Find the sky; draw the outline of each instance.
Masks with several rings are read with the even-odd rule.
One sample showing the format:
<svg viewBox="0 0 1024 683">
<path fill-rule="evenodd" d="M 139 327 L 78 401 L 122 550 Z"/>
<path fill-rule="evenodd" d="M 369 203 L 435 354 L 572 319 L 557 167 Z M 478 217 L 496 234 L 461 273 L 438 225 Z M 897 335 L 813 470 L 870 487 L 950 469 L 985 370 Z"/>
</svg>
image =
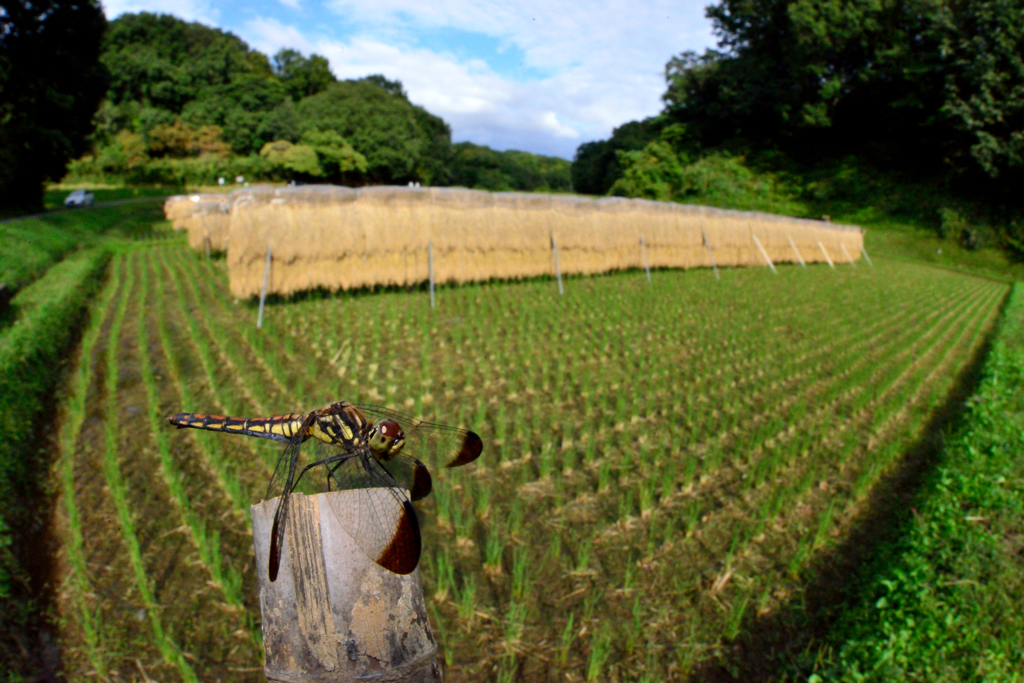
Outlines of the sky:
<svg viewBox="0 0 1024 683">
<path fill-rule="evenodd" d="M 580 143 L 609 137 L 613 127 L 659 113 L 664 86 L 664 63 L 680 52 L 714 47 L 715 40 L 703 10 L 710 0 L 645 1 L 565 0 L 291 0 L 105 0 L 104 7 L 108 20 L 126 12 L 160 12 L 230 31 L 269 56 L 286 47 L 325 56 L 338 79 L 356 78 L 378 73 L 403 83 L 410 100 L 451 124 L 453 142 L 467 141 L 501 150 L 514 149 L 571 159 Z"/>
</svg>

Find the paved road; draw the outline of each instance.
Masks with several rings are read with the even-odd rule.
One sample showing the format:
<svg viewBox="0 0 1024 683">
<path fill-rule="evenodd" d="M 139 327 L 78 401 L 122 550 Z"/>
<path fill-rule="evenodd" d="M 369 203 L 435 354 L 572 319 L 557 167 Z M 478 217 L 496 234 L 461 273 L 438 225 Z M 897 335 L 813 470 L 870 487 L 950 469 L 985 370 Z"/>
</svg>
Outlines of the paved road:
<svg viewBox="0 0 1024 683">
<path fill-rule="evenodd" d="M 157 196 L 133 198 L 106 202 L 96 203 L 88 207 L 60 208 L 40 213 L 21 215 L 3 219 L 0 219 L 0 223 L 8 222 L 14 220 L 47 216 L 62 212 L 75 211 L 81 211 L 95 208 L 110 207 L 133 203 L 152 201 L 165 201 L 169 195 L 167 196 Z"/>
</svg>

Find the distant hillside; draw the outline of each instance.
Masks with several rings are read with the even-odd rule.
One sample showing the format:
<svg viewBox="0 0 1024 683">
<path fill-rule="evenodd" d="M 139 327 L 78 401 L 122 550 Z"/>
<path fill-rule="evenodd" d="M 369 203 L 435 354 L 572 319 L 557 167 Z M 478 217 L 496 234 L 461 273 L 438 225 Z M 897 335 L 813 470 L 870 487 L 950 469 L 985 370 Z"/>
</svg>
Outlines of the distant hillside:
<svg viewBox="0 0 1024 683">
<path fill-rule="evenodd" d="M 511 150 L 499 152 L 486 147 L 467 142 L 454 144 L 450 167 L 452 185 L 501 191 L 506 190 L 524 191 L 535 190 L 567 192 L 572 191 L 571 165 L 569 161 L 556 157 L 542 156 L 526 152 Z"/>
<path fill-rule="evenodd" d="M 71 180 L 108 179 L 139 183 L 202 184 L 215 182 L 218 177 L 344 183 L 350 185 L 419 182 L 430 185 L 458 184 L 488 189 L 569 190 L 569 162 L 522 152 L 499 152 L 467 143 L 452 147 L 450 127 L 445 121 L 410 102 L 401 83 L 378 75 L 340 82 L 333 76 L 327 58 L 286 49 L 269 58 L 229 32 L 163 14 L 126 14 L 111 22 L 104 37 L 101 61 L 109 72 L 110 88 L 96 116 L 92 152 L 69 166 Z"/>
</svg>

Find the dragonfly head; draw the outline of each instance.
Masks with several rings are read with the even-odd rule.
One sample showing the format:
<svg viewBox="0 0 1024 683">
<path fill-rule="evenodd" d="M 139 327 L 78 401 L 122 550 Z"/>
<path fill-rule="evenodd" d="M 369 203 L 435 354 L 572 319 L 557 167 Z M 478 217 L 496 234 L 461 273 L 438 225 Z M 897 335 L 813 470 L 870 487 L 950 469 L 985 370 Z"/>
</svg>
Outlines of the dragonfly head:
<svg viewBox="0 0 1024 683">
<path fill-rule="evenodd" d="M 381 460 L 388 460 L 400 452 L 405 443 L 404 432 L 399 424 L 393 420 L 385 419 L 374 425 L 369 434 L 369 447 L 375 457 Z"/>
</svg>

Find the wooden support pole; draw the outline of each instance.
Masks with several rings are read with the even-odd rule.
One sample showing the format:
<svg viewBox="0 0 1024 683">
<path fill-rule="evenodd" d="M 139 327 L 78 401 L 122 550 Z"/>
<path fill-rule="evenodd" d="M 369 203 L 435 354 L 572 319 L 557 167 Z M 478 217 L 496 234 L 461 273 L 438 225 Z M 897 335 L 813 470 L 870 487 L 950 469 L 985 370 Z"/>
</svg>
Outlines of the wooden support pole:
<svg viewBox="0 0 1024 683">
<path fill-rule="evenodd" d="M 806 269 L 806 264 L 803 259 L 802 256 L 793 240 L 792 240 L 791 236 L 787 235 L 787 239 L 788 239 L 791 246 L 799 261 L 800 265 Z"/>
<path fill-rule="evenodd" d="M 846 248 L 844 243 L 841 242 L 840 245 L 841 249 L 851 265 L 856 269 L 856 264 L 850 255 Z"/>
<path fill-rule="evenodd" d="M 280 568 L 276 581 L 269 581 L 268 562 L 271 530 L 279 498 L 252 505 L 251 511 L 265 655 L 264 672 L 269 680 L 285 683 L 350 683 L 373 680 L 407 683 L 441 683 L 441 674 L 435 658 L 438 647 L 431 631 L 418 569 L 407 575 L 394 574 L 377 565 L 356 544 L 342 526 L 340 518 L 362 508 L 362 514 L 371 514 L 373 502 L 365 488 L 312 495 L 291 494 Z"/>
<path fill-rule="evenodd" d="M 271 265 L 271 253 L 272 249 L 269 244 L 267 254 L 265 265 L 265 269 L 261 294 L 258 313 L 257 324 L 256 323 L 257 330 L 261 328 L 263 314 L 266 295 L 268 284 Z"/>
<path fill-rule="evenodd" d="M 777 275 L 777 271 L 774 266 L 766 251 L 756 236 L 752 232 L 752 237 L 772 272 Z"/>
<path fill-rule="evenodd" d="M 706 236 L 702 231 L 702 240 L 705 247 L 708 253 L 716 279 L 716 280 L 720 280 L 720 277 L 711 247 L 706 238 Z"/>
<path fill-rule="evenodd" d="M 644 240 L 643 236 L 640 236 L 640 241 L 642 256 L 646 272 L 647 279 L 649 284 L 651 281 L 651 277 L 649 264 L 646 252 Z"/>
<path fill-rule="evenodd" d="M 433 265 L 432 240 L 428 240 L 428 259 L 429 281 L 430 305 L 432 309 L 435 308 L 435 289 Z"/>
<path fill-rule="evenodd" d="M 869 266 L 873 267 L 873 264 L 865 248 L 862 245 L 861 250 L 861 252 L 865 258 Z"/>
<path fill-rule="evenodd" d="M 835 267 L 826 249 L 821 241 L 819 241 L 819 246 L 826 260 L 832 269 L 835 270 Z"/>
<path fill-rule="evenodd" d="M 557 247 L 553 233 L 551 234 L 551 245 L 553 253 L 555 269 L 559 292 L 560 295 L 564 296 L 564 292 L 560 270 Z"/>
<path fill-rule="evenodd" d="M 206 258 L 209 260 L 211 251 L 210 246 L 210 238 L 208 234 L 204 237 L 205 249 Z"/>
</svg>

